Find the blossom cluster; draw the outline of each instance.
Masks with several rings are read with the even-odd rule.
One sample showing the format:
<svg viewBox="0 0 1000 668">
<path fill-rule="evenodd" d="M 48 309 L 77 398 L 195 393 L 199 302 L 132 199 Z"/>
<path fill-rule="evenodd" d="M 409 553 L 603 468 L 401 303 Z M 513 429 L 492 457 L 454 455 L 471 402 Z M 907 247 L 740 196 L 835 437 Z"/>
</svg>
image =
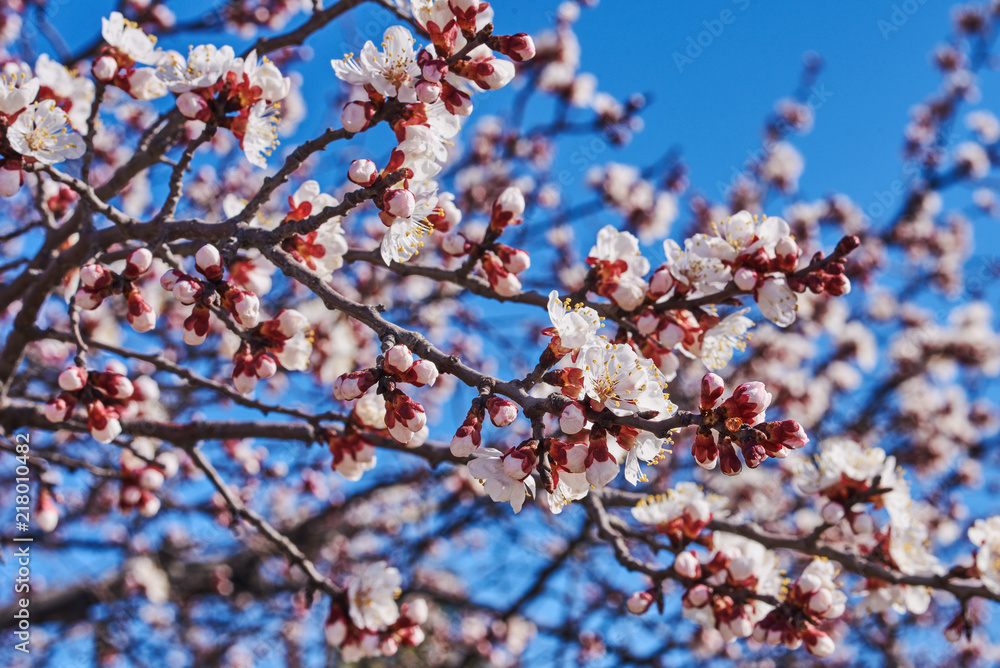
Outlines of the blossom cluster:
<svg viewBox="0 0 1000 668">
<path fill-rule="evenodd" d="M 396 602 L 401 582 L 399 571 L 383 562 L 376 562 L 368 565 L 350 581 L 344 596 L 333 599 L 325 628 L 326 639 L 333 646 L 339 648 L 345 661 L 352 662 L 368 657 L 393 657 L 401 646 L 418 646 L 424 641 L 424 633 L 421 627 L 428 619 L 428 606 L 423 598 L 415 598 L 399 606 Z"/>
</svg>

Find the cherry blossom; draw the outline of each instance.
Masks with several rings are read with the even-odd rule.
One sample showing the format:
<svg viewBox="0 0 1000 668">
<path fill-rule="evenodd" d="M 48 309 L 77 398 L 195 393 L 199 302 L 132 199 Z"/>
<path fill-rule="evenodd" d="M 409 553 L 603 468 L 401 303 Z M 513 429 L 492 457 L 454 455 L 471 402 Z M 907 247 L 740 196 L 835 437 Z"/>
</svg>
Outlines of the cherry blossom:
<svg viewBox="0 0 1000 668">
<path fill-rule="evenodd" d="M 43 164 L 53 164 L 78 158 L 84 154 L 85 146 L 82 138 L 68 128 L 69 120 L 65 112 L 56 106 L 53 101 L 49 100 L 28 105 L 7 129 L 7 139 L 12 147 L 23 156 L 34 159 Z"/>
<path fill-rule="evenodd" d="M 504 454 L 494 448 L 483 448 L 473 453 L 475 458 L 468 463 L 470 474 L 480 480 L 493 501 L 509 503 L 516 514 L 521 511 L 526 495 L 535 495 L 535 480 L 529 475 L 525 475 L 519 459 L 511 460 L 511 452 Z M 517 461 L 517 466 L 508 465 L 508 460 Z"/>
<path fill-rule="evenodd" d="M 417 64 L 414 48 L 415 40 L 410 32 L 402 26 L 392 26 L 386 30 L 383 36 L 380 52 L 371 41 L 366 42 L 362 49 L 358 60 L 354 60 L 352 55 L 345 56 L 343 60 L 335 60 L 331 61 L 336 76 L 350 84 L 372 87 L 377 93 L 389 97 L 397 97 L 400 101 L 409 103 L 418 102 L 415 87 L 416 79 L 421 76 L 421 69 Z"/>
<path fill-rule="evenodd" d="M 597 340 L 596 332 L 602 327 L 601 317 L 591 308 L 578 305 L 571 308 L 569 303 L 565 303 L 560 300 L 558 292 L 553 291 L 549 294 L 548 307 L 549 316 L 560 340 L 560 345 L 569 349 L 578 350 Z"/>
</svg>

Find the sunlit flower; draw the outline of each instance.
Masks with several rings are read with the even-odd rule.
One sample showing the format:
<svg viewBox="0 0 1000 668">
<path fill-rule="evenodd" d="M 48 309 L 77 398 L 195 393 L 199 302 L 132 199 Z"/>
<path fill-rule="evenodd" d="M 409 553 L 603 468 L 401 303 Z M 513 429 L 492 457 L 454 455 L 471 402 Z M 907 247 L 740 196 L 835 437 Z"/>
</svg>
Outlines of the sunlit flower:
<svg viewBox="0 0 1000 668">
<path fill-rule="evenodd" d="M 399 571 L 383 562 L 376 562 L 368 565 L 357 577 L 352 579 L 347 592 L 351 622 L 359 628 L 376 631 L 383 629 L 396 622 L 399 617 L 399 610 L 396 600 L 400 590 L 401 580 Z"/>
<path fill-rule="evenodd" d="M 587 395 L 597 408 L 605 407 L 616 415 L 625 415 L 646 411 L 655 411 L 658 417 L 670 416 L 677 408 L 666 399 L 662 375 L 651 361 L 640 357 L 631 346 L 600 341 L 588 345 L 581 349 L 577 362 L 578 366 L 584 370 L 584 387 Z"/>
<path fill-rule="evenodd" d="M 350 54 L 341 60 L 330 61 L 338 78 L 355 85 L 370 85 L 381 95 L 398 98 L 402 102 L 411 103 L 418 102 L 415 87 L 416 80 L 421 74 L 421 69 L 416 62 L 414 47 L 415 40 L 410 32 L 402 26 L 392 26 L 384 32 L 381 51 L 377 50 L 372 41 L 366 42 L 357 61 Z"/>
<path fill-rule="evenodd" d="M 45 100 L 27 107 L 7 130 L 7 138 L 13 148 L 22 155 L 33 158 L 42 164 L 52 164 L 81 157 L 85 151 L 85 145 L 82 137 L 68 128 L 68 115 L 51 100 Z"/>
</svg>

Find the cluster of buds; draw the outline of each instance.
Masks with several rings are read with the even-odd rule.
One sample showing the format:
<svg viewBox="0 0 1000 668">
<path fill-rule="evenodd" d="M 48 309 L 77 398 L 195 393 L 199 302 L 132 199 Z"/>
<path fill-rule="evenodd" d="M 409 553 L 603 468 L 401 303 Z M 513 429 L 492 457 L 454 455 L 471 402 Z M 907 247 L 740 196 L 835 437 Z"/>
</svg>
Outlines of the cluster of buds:
<svg viewBox="0 0 1000 668">
<path fill-rule="evenodd" d="M 248 394 L 253 391 L 259 379 L 268 379 L 276 373 L 278 364 L 289 370 L 303 370 L 307 368 L 312 347 L 308 320 L 298 311 L 287 309 L 280 312 L 275 318 L 262 322 L 252 329 L 235 354 L 232 378 L 234 387 L 242 394 Z"/>
<path fill-rule="evenodd" d="M 550 480 L 546 480 L 550 493 L 554 491 L 559 484 L 561 474 L 582 474 L 588 486 L 601 488 L 617 476 L 619 464 L 608 448 L 607 435 L 603 428 L 595 426 L 590 432 L 578 432 L 577 437 L 585 440 L 564 441 L 556 439 L 547 439 L 542 443 L 548 452 L 551 461 Z"/>
<path fill-rule="evenodd" d="M 825 621 L 839 618 L 845 611 L 846 595 L 838 589 L 834 579 L 837 574 L 831 562 L 817 559 L 809 564 L 792 587 L 782 604 L 768 613 L 756 626 L 752 637 L 759 642 L 765 642 L 772 646 L 783 645 L 790 649 L 796 649 L 804 644 L 809 652 L 822 658 L 831 655 L 835 648 L 834 640 L 818 627 Z"/>
<path fill-rule="evenodd" d="M 788 286 L 796 292 L 803 293 L 806 289 L 815 294 L 828 294 L 834 296 L 841 296 L 849 293 L 851 288 L 850 280 L 845 273 L 846 268 L 843 258 L 860 245 L 859 237 L 851 235 L 842 238 L 835 251 L 838 259 L 827 262 L 820 269 L 810 272 L 803 277 L 795 275 L 788 275 Z M 812 257 L 812 263 L 820 263 L 824 258 L 824 254 L 820 250 Z"/>
<path fill-rule="evenodd" d="M 385 400 L 385 427 L 397 442 L 415 448 L 425 442 L 427 436 L 426 415 L 423 406 L 397 388 L 397 384 L 402 383 L 421 387 L 435 384 L 439 374 L 437 367 L 431 361 L 424 359 L 414 360 L 412 353 L 406 345 L 398 344 L 388 349 L 380 359 L 377 367 L 343 374 L 335 380 L 333 390 L 335 398 L 342 401 L 349 401 L 363 397 L 372 386 L 378 385 L 378 392 Z"/>
<path fill-rule="evenodd" d="M 75 296 L 75 303 L 84 310 L 93 310 L 98 308 L 106 298 L 113 294 L 123 294 L 126 298 L 127 320 L 136 332 L 149 332 L 155 327 L 156 315 L 151 306 L 147 303 L 135 282 L 148 272 L 152 264 L 153 256 L 147 248 L 140 248 L 131 252 L 127 259 L 125 267 L 120 274 L 102 265 L 96 264 L 85 265 L 80 271 L 80 286 Z"/>
<path fill-rule="evenodd" d="M 482 253 L 482 266 L 491 287 L 501 297 L 510 297 L 519 293 L 522 285 L 517 275 L 530 268 L 530 256 L 527 251 L 495 242 L 507 226 L 521 224 L 525 206 L 524 196 L 517 187 L 508 187 L 498 196 L 493 205 L 487 236 L 481 244 L 473 243 L 460 232 L 455 232 L 444 238 L 441 247 L 443 252 L 454 257 L 461 257 L 469 254 L 479 247 Z"/>
<path fill-rule="evenodd" d="M 736 536 L 723 535 L 716 532 L 711 536 L 715 548 L 710 558 L 704 564 L 691 552 L 681 552 L 676 558 L 672 569 L 678 577 L 690 583 L 681 600 L 686 616 L 716 628 L 725 642 L 752 636 L 756 625 L 774 608 L 763 599 L 774 599 L 780 586 L 777 557 L 762 545 Z"/>
<path fill-rule="evenodd" d="M 55 530 L 59 520 L 59 510 L 55 503 L 53 492 L 47 486 L 42 486 L 35 511 L 34 519 L 36 526 L 44 532 L 49 533 Z"/>
<path fill-rule="evenodd" d="M 505 427 L 513 423 L 518 414 L 517 405 L 510 400 L 497 395 L 490 394 L 477 396 L 472 403 L 465 419 L 452 439 L 450 446 L 452 454 L 458 457 L 469 457 L 481 446 L 481 434 L 485 418 L 488 412 L 491 422 L 497 427 Z"/>
<path fill-rule="evenodd" d="M 722 400 L 725 389 L 723 378 L 709 372 L 702 379 L 700 405 L 702 418 L 692 446 L 692 455 L 701 467 L 712 470 L 721 460 L 721 469 L 727 475 L 737 475 L 743 468 L 737 453 L 738 447 L 748 467 L 755 468 L 767 457 L 785 458 L 789 450 L 802 448 L 809 440 L 799 424 L 793 420 L 765 422 L 765 412 L 772 398 L 761 382 L 747 382 L 737 387 L 729 398 Z"/>
<path fill-rule="evenodd" d="M 224 273 L 221 254 L 213 245 L 207 244 L 198 250 L 195 257 L 197 270 L 205 279 L 200 278 L 175 269 L 166 272 L 160 279 L 162 289 L 172 293 L 175 299 L 182 304 L 193 306 L 192 312 L 184 321 L 183 341 L 189 345 L 200 345 L 207 337 L 210 325 L 210 307 L 220 305 L 230 312 L 238 323 L 249 330 L 259 325 L 260 303 L 256 295 L 223 279 Z"/>
<path fill-rule="evenodd" d="M 168 451 L 161 452 L 154 457 L 148 456 L 153 454 L 151 446 L 148 452 L 133 452 L 133 450 L 123 450 L 121 457 L 121 470 L 123 474 L 119 498 L 119 508 L 124 514 L 136 510 L 145 517 L 155 516 L 160 508 L 160 502 L 155 493 L 161 489 L 166 479 L 174 476 L 178 472 L 179 464 L 176 455 Z M 141 439 L 136 439 L 136 447 L 148 442 Z"/>
<path fill-rule="evenodd" d="M 123 431 L 119 419 L 123 410 L 128 404 L 133 395 L 133 385 L 125 375 L 112 371 L 99 372 L 95 371 L 88 372 L 80 366 L 73 366 L 66 369 L 59 375 L 58 382 L 62 392 L 57 396 L 47 402 L 45 409 L 46 418 L 52 422 L 58 423 L 67 420 L 79 403 L 86 406 L 88 415 L 87 426 L 94 438 L 103 443 L 110 443 Z"/>
<path fill-rule="evenodd" d="M 376 461 L 376 453 L 375 446 L 365 439 L 364 434 L 351 423 L 342 432 L 328 431 L 326 440 L 332 456 L 331 468 L 335 471 L 349 480 L 356 481 L 362 477 L 363 473 L 374 468 Z"/>
<path fill-rule="evenodd" d="M 389 626 L 376 630 L 357 626 L 345 609 L 345 602 L 334 599 L 325 627 L 325 637 L 332 646 L 338 647 L 345 662 L 354 662 L 369 657 L 390 657 L 395 655 L 401 647 L 415 647 L 423 642 L 425 635 L 421 625 L 426 623 L 428 616 L 428 607 L 425 599 L 417 598 L 401 604 L 398 618 Z"/>
</svg>

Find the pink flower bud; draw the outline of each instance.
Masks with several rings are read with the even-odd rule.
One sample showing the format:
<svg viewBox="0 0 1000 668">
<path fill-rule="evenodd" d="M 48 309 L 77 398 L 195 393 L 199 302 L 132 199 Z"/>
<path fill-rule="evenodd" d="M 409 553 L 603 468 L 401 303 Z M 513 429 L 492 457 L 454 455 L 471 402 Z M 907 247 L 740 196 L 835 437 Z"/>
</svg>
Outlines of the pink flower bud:
<svg viewBox="0 0 1000 668">
<path fill-rule="evenodd" d="M 179 467 L 179 462 L 177 456 L 172 452 L 163 452 L 156 456 L 155 460 L 163 471 L 165 476 L 169 478 L 177 474 Z"/>
<path fill-rule="evenodd" d="M 419 386 L 433 386 L 439 376 L 439 372 L 435 364 L 429 360 L 423 359 L 414 362 L 409 370 L 415 374 L 415 384 Z"/>
<path fill-rule="evenodd" d="M 496 248 L 498 256 L 506 269 L 510 272 L 516 274 L 522 273 L 530 267 L 530 257 L 528 253 L 522 249 L 512 248 L 498 243 Z"/>
<path fill-rule="evenodd" d="M 606 448 L 602 449 L 591 446 L 586 469 L 586 480 L 597 489 L 603 488 L 617 476 L 620 470 L 619 465 L 614 458 L 608 453 Z"/>
<path fill-rule="evenodd" d="M 572 402 L 565 407 L 561 413 L 559 419 L 560 428 L 566 435 L 573 435 L 578 433 L 584 429 L 587 421 L 584 407 L 579 402 Z"/>
<path fill-rule="evenodd" d="M 186 318 L 183 324 L 184 330 L 182 340 L 189 345 L 200 345 L 207 338 L 210 322 L 210 312 L 207 308 L 200 306 L 196 306 L 192 311 L 191 315 Z"/>
<path fill-rule="evenodd" d="M 0 196 L 5 197 L 10 197 L 17 193 L 23 183 L 23 174 L 20 160 L 9 159 L 5 161 L 0 169 Z"/>
<path fill-rule="evenodd" d="M 461 425 L 457 431 L 450 444 L 450 450 L 453 455 L 457 457 L 469 457 L 479 447 L 481 440 L 480 432 L 476 430 L 474 426 L 466 425 Z"/>
<path fill-rule="evenodd" d="M 87 383 L 87 374 L 86 370 L 80 367 L 74 366 L 66 369 L 58 376 L 58 383 L 61 389 L 70 392 L 76 391 L 82 389 Z"/>
<path fill-rule="evenodd" d="M 667 267 L 664 266 L 657 269 L 650 278 L 649 289 L 650 295 L 655 298 L 662 297 L 674 287 L 674 278 Z"/>
<path fill-rule="evenodd" d="M 585 473 L 587 460 L 589 454 L 589 447 L 584 443 L 566 443 L 562 441 L 554 440 L 549 445 L 550 455 L 555 463 L 561 468 L 571 473 Z"/>
<path fill-rule="evenodd" d="M 172 291 L 176 284 L 181 280 L 187 278 L 185 274 L 175 269 L 171 269 L 163 274 L 160 279 L 160 284 L 163 289 L 167 291 Z"/>
<path fill-rule="evenodd" d="M 807 573 L 798 578 L 796 585 L 803 594 L 811 594 L 816 592 L 822 587 L 822 582 L 820 578 L 814 575 Z"/>
<path fill-rule="evenodd" d="M 217 248 L 210 244 L 206 244 L 197 251 L 195 258 L 197 269 L 210 280 L 214 281 L 218 281 L 222 278 L 223 272 L 221 255 Z"/>
<path fill-rule="evenodd" d="M 267 353 L 261 353 L 254 357 L 254 372 L 258 378 L 263 379 L 272 377 L 277 372 L 277 364 L 273 356 Z"/>
<path fill-rule="evenodd" d="M 502 212 L 508 214 L 513 218 L 517 218 L 523 215 L 525 208 L 525 199 L 520 189 L 516 187 L 508 187 L 498 197 L 494 206 Z"/>
<path fill-rule="evenodd" d="M 367 369 L 343 374 L 334 381 L 333 388 L 333 393 L 335 398 L 341 401 L 348 401 L 356 399 L 362 396 L 374 385 L 377 380 L 377 375 L 373 369 Z"/>
<path fill-rule="evenodd" d="M 712 410 L 720 405 L 725 388 L 724 380 L 716 374 L 712 373 L 708 373 L 703 378 L 701 384 L 701 391 L 700 408 L 703 410 Z"/>
<path fill-rule="evenodd" d="M 797 259 L 799 252 L 799 248 L 793 237 L 786 236 L 779 239 L 775 247 L 775 254 L 778 256 L 795 256 Z"/>
<path fill-rule="evenodd" d="M 92 66 L 92 73 L 96 80 L 106 82 L 111 81 L 116 75 L 118 71 L 118 65 L 113 57 L 105 55 L 95 60 Z"/>
<path fill-rule="evenodd" d="M 694 586 L 686 592 L 683 598 L 683 604 L 687 607 L 699 608 L 704 606 L 711 599 L 711 591 L 709 587 L 702 584 Z"/>
<path fill-rule="evenodd" d="M 683 509 L 683 514 L 686 524 L 699 531 L 703 528 L 711 521 L 712 517 L 711 506 L 703 499 L 694 499 L 686 504 Z"/>
<path fill-rule="evenodd" d="M 259 312 L 260 305 L 257 296 L 251 292 L 240 289 L 236 289 L 230 292 L 234 292 L 237 294 L 232 299 L 232 307 L 231 311 L 238 322 L 244 327 L 249 329 L 255 327 L 259 322 L 260 313 Z"/>
<path fill-rule="evenodd" d="M 35 523 L 43 532 L 50 533 L 58 526 L 59 514 L 51 495 L 48 491 L 43 490 L 39 498 L 39 501 L 35 516 Z"/>
<path fill-rule="evenodd" d="M 99 377 L 99 385 L 107 393 L 109 397 L 116 399 L 126 399 L 131 397 L 134 392 L 134 387 L 131 382 L 126 376 L 115 373 L 102 373 Z"/>
<path fill-rule="evenodd" d="M 845 509 L 840 503 L 834 502 L 829 502 L 822 508 L 821 515 L 824 521 L 830 524 L 835 524 L 841 521 L 845 516 Z"/>
<path fill-rule="evenodd" d="M 675 571 L 683 577 L 690 579 L 697 579 L 701 577 L 701 567 L 697 558 L 691 551 L 684 551 L 676 555 L 673 566 Z"/>
<path fill-rule="evenodd" d="M 425 104 L 433 104 L 439 100 L 442 92 L 442 87 L 439 83 L 424 80 L 418 82 L 415 88 L 418 99 Z"/>
<path fill-rule="evenodd" d="M 152 517 L 156 515 L 161 507 L 161 503 L 157 497 L 151 494 L 144 494 L 137 508 L 140 514 L 145 517 Z"/>
<path fill-rule="evenodd" d="M 507 399 L 492 394 L 486 401 L 486 406 L 493 424 L 498 427 L 505 427 L 513 423 L 518 414 L 517 404 Z"/>
<path fill-rule="evenodd" d="M 530 447 L 518 447 L 506 455 L 503 459 L 503 470 L 505 475 L 515 480 L 521 481 L 528 477 L 534 468 L 538 458 Z"/>
<path fill-rule="evenodd" d="M 234 388 L 241 394 L 245 395 L 251 393 L 257 385 L 258 377 L 254 371 L 248 365 L 238 373 L 234 372 L 232 379 Z"/>
<path fill-rule="evenodd" d="M 160 489 L 163 484 L 165 479 L 163 473 L 154 467 L 146 467 L 139 476 L 139 485 L 145 489 L 152 491 Z"/>
<path fill-rule="evenodd" d="M 734 274 L 734 280 L 738 288 L 745 291 L 753 290 L 757 282 L 757 273 L 753 270 L 747 267 L 742 267 Z"/>
<path fill-rule="evenodd" d="M 725 475 L 730 476 L 738 475 L 742 470 L 742 464 L 734 449 L 728 442 L 725 446 L 719 449 L 719 454 L 720 468 Z"/>
<path fill-rule="evenodd" d="M 489 57 L 476 61 L 469 67 L 469 73 L 474 82 L 480 86 L 489 90 L 497 90 L 507 85 L 514 77 L 516 73 L 515 66 L 509 61 L 490 56 Z"/>
<path fill-rule="evenodd" d="M 471 115 L 473 108 L 470 96 L 451 85 L 446 82 L 442 82 L 442 99 L 448 112 L 456 116 L 467 116 Z"/>
<path fill-rule="evenodd" d="M 101 265 L 95 264 L 88 264 L 80 269 L 80 281 L 82 285 L 94 291 L 102 289 L 109 286 L 113 279 L 113 274 L 106 268 Z"/>
<path fill-rule="evenodd" d="M 470 244 L 461 233 L 455 232 L 444 237 L 441 245 L 442 251 L 449 255 L 458 257 L 467 254 L 470 249 Z"/>
<path fill-rule="evenodd" d="M 341 121 L 344 129 L 351 133 L 357 133 L 367 129 L 370 120 L 374 114 L 374 109 L 370 103 L 366 103 L 355 101 L 347 104 L 344 108 L 341 115 Z"/>
<path fill-rule="evenodd" d="M 278 331 L 287 338 L 291 338 L 299 333 L 308 329 L 309 323 L 306 317 L 298 311 L 293 309 L 286 309 L 281 311 L 276 318 Z"/>
<path fill-rule="evenodd" d="M 831 295 L 836 296 L 842 296 L 848 294 L 851 289 L 851 284 L 849 278 L 843 274 L 836 274 L 838 275 L 833 275 L 826 279 L 825 286 L 826 291 Z"/>
<path fill-rule="evenodd" d="M 94 291 L 84 286 L 75 293 L 75 302 L 78 307 L 84 310 L 95 310 L 101 305 L 106 294 L 105 290 Z"/>
<path fill-rule="evenodd" d="M 190 280 L 180 280 L 174 284 L 172 292 L 175 299 L 182 304 L 187 305 L 193 304 L 204 294 L 204 288 L 200 283 Z"/>
<path fill-rule="evenodd" d="M 383 210 L 390 215 L 400 218 L 410 218 L 413 214 L 415 206 L 415 197 L 410 191 L 404 188 L 398 188 L 386 191 L 382 198 Z"/>
<path fill-rule="evenodd" d="M 404 374 L 413 364 L 414 360 L 411 352 L 406 345 L 398 344 L 388 350 L 385 355 L 384 367 L 387 372 L 399 375 Z"/>
<path fill-rule="evenodd" d="M 827 589 L 820 589 L 813 594 L 809 600 L 808 606 L 811 611 L 821 615 L 831 608 L 833 601 L 832 593 Z"/>
<path fill-rule="evenodd" d="M 435 83 L 440 82 L 449 71 L 449 67 L 446 60 L 442 59 L 431 59 L 427 52 L 423 51 L 418 59 L 421 69 L 422 76 L 426 81 Z M 427 58 L 423 58 L 424 54 Z"/>
<path fill-rule="evenodd" d="M 833 640 L 824 632 L 817 629 L 809 629 L 801 635 L 808 651 L 818 657 L 825 658 L 834 652 L 836 648 Z"/>
<path fill-rule="evenodd" d="M 127 319 L 135 331 L 140 332 L 148 332 L 155 328 L 156 320 L 156 316 L 152 308 L 144 299 L 141 293 L 137 290 L 132 290 L 128 296 L 126 301 L 127 309 Z"/>
<path fill-rule="evenodd" d="M 88 428 L 95 439 L 102 443 L 110 443 L 123 431 L 116 412 L 108 409 L 99 401 L 94 401 L 88 408 Z"/>
<path fill-rule="evenodd" d="M 72 412 L 75 405 L 75 400 L 71 397 L 61 395 L 51 399 L 47 402 L 44 410 L 45 416 L 50 422 L 56 423 L 65 421 Z"/>
<path fill-rule="evenodd" d="M 147 248 L 143 247 L 135 250 L 128 256 L 124 276 L 129 279 L 133 280 L 148 271 L 151 266 L 153 259 L 153 253 Z"/>
<path fill-rule="evenodd" d="M 652 594 L 646 591 L 640 591 L 632 594 L 628 599 L 626 605 L 627 609 L 631 614 L 640 615 L 645 613 L 651 606 L 655 599 Z"/>
<path fill-rule="evenodd" d="M 772 395 L 766 391 L 764 384 L 758 381 L 742 383 L 736 389 L 731 397 L 724 402 L 720 409 L 729 417 L 735 417 L 752 426 L 759 424 L 763 421 L 766 408 L 770 405 Z"/>
<path fill-rule="evenodd" d="M 692 447 L 692 454 L 699 466 L 707 470 L 712 470 L 717 466 L 720 454 L 719 448 L 710 432 L 704 432 L 699 430 L 696 434 Z"/>
<path fill-rule="evenodd" d="M 536 49 L 531 36 L 525 33 L 519 33 L 512 35 L 500 37 L 500 44 L 499 51 L 516 62 L 522 62 L 530 60 L 536 56 Z"/>
<path fill-rule="evenodd" d="M 178 109 L 182 115 L 189 119 L 198 119 L 206 113 L 208 109 L 208 102 L 201 96 L 192 92 L 186 92 L 179 95 L 176 101 Z"/>
<path fill-rule="evenodd" d="M 373 161 L 366 159 L 359 159 L 351 162 L 348 172 L 348 177 L 351 182 L 364 187 L 369 187 L 374 184 L 378 177 L 379 173 L 377 167 Z"/>
</svg>

